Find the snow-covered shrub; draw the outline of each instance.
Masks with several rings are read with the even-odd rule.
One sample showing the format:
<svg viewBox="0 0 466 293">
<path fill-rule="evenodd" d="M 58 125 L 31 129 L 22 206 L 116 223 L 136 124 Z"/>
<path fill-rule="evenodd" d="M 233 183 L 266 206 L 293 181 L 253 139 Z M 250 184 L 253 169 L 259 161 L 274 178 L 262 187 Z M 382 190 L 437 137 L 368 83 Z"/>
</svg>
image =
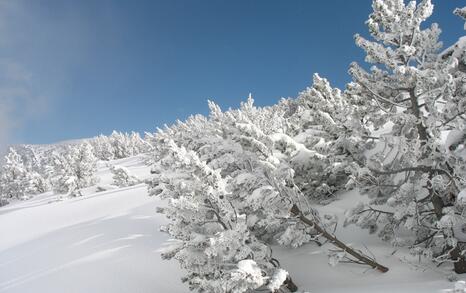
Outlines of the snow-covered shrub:
<svg viewBox="0 0 466 293">
<path fill-rule="evenodd" d="M 299 144 L 295 144 L 282 140 L 282 146 L 286 153 L 293 153 L 291 165 L 295 171 L 294 180 L 302 192 L 311 199 L 324 200 L 332 197 L 334 193 L 345 188 L 349 178 L 348 165 L 358 161 L 361 155 L 364 142 L 362 138 L 367 132 L 359 119 L 358 108 L 352 98 L 339 90 L 331 87 L 327 80 L 315 74 L 312 87 L 300 93 L 297 99 L 283 101 L 282 104 L 288 108 L 286 119 L 288 127 L 285 133 Z"/>
<path fill-rule="evenodd" d="M 39 170 L 39 163 L 38 159 L 34 165 L 32 160 L 26 160 L 27 164 L 25 164 L 23 159 L 14 148 L 10 148 L 9 152 L 5 157 L 5 163 L 2 167 L 0 175 L 0 196 L 4 205 L 10 198 L 27 199 L 33 196 L 33 195 L 45 192 L 49 189 L 49 184 L 45 178 L 35 170 Z"/>
<path fill-rule="evenodd" d="M 34 195 L 34 194 L 38 194 L 43 193 L 49 190 L 50 188 L 49 182 L 41 175 L 39 173 L 35 172 L 30 172 L 28 175 L 27 193 Z"/>
<path fill-rule="evenodd" d="M 117 159 L 129 157 L 133 155 L 134 150 L 132 149 L 130 140 L 127 134 L 115 131 L 114 130 L 110 136 L 109 135 L 109 140 L 113 150 L 114 154 L 114 158 Z"/>
<path fill-rule="evenodd" d="M 293 204 L 298 204 L 311 215 L 310 207 L 305 204 L 306 200 L 293 185 L 293 171 L 288 165 L 288 156 L 276 150 L 270 124 L 264 123 L 268 136 L 261 128 L 261 124 L 251 120 L 248 113 L 254 113 L 255 121 L 261 121 L 261 115 L 274 116 L 267 112 L 275 110 L 271 108 L 253 108 L 251 98 L 247 103 L 243 103 L 241 109 L 222 112 L 218 106 L 210 102 L 211 113 L 209 118 L 198 116 L 191 117 L 185 123 L 179 122 L 173 127 L 159 131 L 155 137 L 157 141 L 153 168 L 154 178 L 148 182 L 150 194 L 169 199 L 169 206 L 160 209 L 172 222 L 164 229 L 180 243 L 171 250 L 166 252 L 163 256 L 177 259 L 187 271 L 186 280 L 191 288 L 203 292 L 243 292 L 264 287 L 274 289 L 283 285 L 285 272 L 276 266 L 269 247 L 271 243 L 295 246 L 311 241 L 313 230 L 293 219 L 289 211 Z M 244 270 L 245 263 L 252 270 Z"/>
<path fill-rule="evenodd" d="M 80 195 L 80 189 L 93 185 L 97 182 L 97 178 L 95 177 L 95 173 L 97 170 L 97 159 L 94 155 L 90 143 L 84 143 L 76 146 L 68 146 L 65 152 L 61 153 L 55 153 L 54 155 L 53 162 L 55 170 L 55 175 L 52 181 L 54 191 L 59 194 Z"/>
<path fill-rule="evenodd" d="M 108 161 L 114 159 L 115 157 L 113 146 L 111 145 L 109 137 L 103 135 L 99 135 L 99 136 L 93 138 L 89 140 L 89 142 L 93 148 L 93 152 L 95 156 L 101 160 L 106 161 Z"/>
<path fill-rule="evenodd" d="M 178 121 L 176 125 L 159 131 L 153 138 L 155 149 L 152 160 L 154 164 L 152 168 L 153 178 L 148 181 L 150 194 L 168 199 L 168 207 L 158 209 L 171 220 L 165 230 L 180 243 L 164 253 L 166 258 L 176 258 L 187 272 L 186 279 L 192 289 L 202 292 L 241 292 L 257 289 L 267 289 L 273 291 L 282 286 L 285 272 L 279 268 L 271 253 L 270 245 L 275 244 L 296 247 L 317 239 L 314 223 L 324 228 L 319 231 L 324 232 L 326 226 L 308 202 L 308 198 L 295 183 L 296 173 L 294 167 L 298 164 L 311 164 L 327 158 L 287 134 L 290 128 L 289 110 L 285 101 L 279 106 L 258 108 L 253 106 L 253 101 L 251 97 L 239 109 L 224 112 L 215 104 L 209 101 L 210 117 L 198 115 L 191 117 L 185 122 Z M 261 271 L 262 278 L 256 278 L 260 274 L 237 271 L 246 259 L 248 264 Z M 290 212 L 298 208 L 299 218 Z M 312 220 L 303 223 L 301 216 Z M 319 175 L 316 180 L 326 180 Z"/>
<path fill-rule="evenodd" d="M 126 168 L 122 166 L 119 166 L 115 165 L 117 166 L 112 166 L 111 165 L 110 170 L 113 175 L 113 182 L 116 186 L 121 187 L 125 187 L 132 186 L 139 183 L 139 181 L 135 176 L 131 175 L 130 171 Z"/>
<path fill-rule="evenodd" d="M 21 158 L 17 152 L 12 148 L 10 148 L 8 153 L 5 157 L 5 162 L 3 166 L 0 179 L 0 188 L 1 196 L 5 202 L 6 201 L 12 198 L 23 199 L 27 199 L 27 193 L 29 186 L 29 175 L 27 170 Z"/>
<path fill-rule="evenodd" d="M 108 138 L 111 146 L 113 150 L 114 158 L 117 159 L 124 158 L 132 156 L 149 151 L 150 149 L 149 145 L 142 139 L 138 133 L 133 132 L 130 134 L 113 131 L 111 135 Z"/>
<path fill-rule="evenodd" d="M 367 158 L 353 166 L 353 181 L 358 183 L 362 191 L 371 197 L 370 205 L 355 207 L 348 220 L 379 234 L 383 239 L 390 240 L 396 245 L 411 245 L 413 253 L 429 257 L 437 261 L 454 260 L 455 272 L 466 273 L 466 261 L 462 253 L 466 239 L 463 231 L 466 221 L 460 216 L 464 207 L 457 202 L 457 196 L 465 186 L 465 156 L 457 156 L 458 147 L 464 142 L 465 120 L 462 116 L 466 111 L 465 86 L 466 75 L 458 67 L 464 60 L 459 60 L 456 53 L 442 55 L 438 52 L 442 45 L 438 40 L 440 30 L 436 23 L 425 29 L 421 24 L 432 14 L 433 6 L 430 0 L 424 0 L 417 4 L 414 0 L 406 4 L 400 0 L 374 0 L 373 11 L 367 22 L 373 41 L 367 40 L 359 35 L 355 36 L 356 44 L 366 52 L 366 61 L 374 65 L 367 71 L 354 62 L 349 70 L 354 82 L 348 86 L 347 94 L 360 100 L 360 117 L 372 130 L 375 142 L 365 154 Z M 445 145 L 444 136 L 450 137 Z"/>
<path fill-rule="evenodd" d="M 135 132 L 127 133 L 113 131 L 111 135 L 109 136 L 100 135 L 91 139 L 87 140 L 92 146 L 94 155 L 101 160 L 108 161 L 108 160 L 125 158 L 143 153 L 149 152 L 152 148 L 149 142 L 141 138 L 139 134 Z"/>
<path fill-rule="evenodd" d="M 247 231 L 247 218 L 235 213 L 229 195 L 226 189 L 226 180 L 222 178 L 218 171 L 213 170 L 198 158 L 195 152 L 179 147 L 171 140 L 167 140 L 159 149 L 167 156 L 162 159 L 158 168 L 159 173 L 150 184 L 152 194 L 158 194 L 163 198 L 169 198 L 169 206 L 160 210 L 172 221 L 165 229 L 169 234 L 179 240 L 180 244 L 163 255 L 168 258 L 175 257 L 187 271 L 186 281 L 188 281 L 190 288 L 208 292 L 225 292 L 232 291 L 241 292 L 259 287 L 266 281 L 261 275 L 259 280 L 251 276 L 256 281 L 250 282 L 238 277 L 239 272 L 237 266 L 238 262 L 251 257 L 262 266 L 262 270 L 271 270 L 272 264 L 267 262 L 267 258 L 271 258 L 268 248 Z M 177 166 L 175 173 L 171 166 Z"/>
<path fill-rule="evenodd" d="M 4 198 L 2 197 L 4 196 L 0 196 L 0 207 L 4 206 L 10 203 L 9 202 L 6 198 Z"/>
<path fill-rule="evenodd" d="M 41 173 L 42 169 L 42 159 L 40 155 L 39 155 L 34 147 L 30 145 L 17 145 L 16 147 L 15 145 L 15 150 L 21 158 L 25 167 L 28 171 L 34 171 L 40 173 Z"/>
</svg>

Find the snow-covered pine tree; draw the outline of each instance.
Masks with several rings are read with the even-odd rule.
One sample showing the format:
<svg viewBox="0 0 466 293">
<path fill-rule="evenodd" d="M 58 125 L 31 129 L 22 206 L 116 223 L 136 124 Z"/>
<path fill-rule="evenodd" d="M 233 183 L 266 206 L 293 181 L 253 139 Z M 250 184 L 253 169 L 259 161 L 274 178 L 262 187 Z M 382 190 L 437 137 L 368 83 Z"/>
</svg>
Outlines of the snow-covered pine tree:
<svg viewBox="0 0 466 293">
<path fill-rule="evenodd" d="M 286 116 L 287 128 L 286 133 L 297 142 L 302 144 L 308 149 L 313 151 L 313 156 L 296 157 L 290 162 L 295 172 L 294 179 L 301 192 L 312 200 L 325 201 L 332 198 L 333 194 L 344 189 L 349 180 L 347 167 L 354 162 L 359 160 L 363 150 L 364 142 L 363 137 L 367 135 L 367 131 L 362 124 L 359 118 L 357 103 L 352 97 L 347 95 L 336 88 L 332 88 L 327 80 L 315 74 L 313 80 L 313 86 L 300 93 L 297 99 L 291 99 L 280 102 L 288 109 Z"/>
<path fill-rule="evenodd" d="M 52 187 L 53 192 L 58 195 L 59 199 L 61 199 L 61 195 L 64 194 L 71 195 L 76 189 L 76 178 L 72 175 L 73 173 L 71 167 L 71 160 L 70 156 L 67 151 L 62 153 L 56 152 L 52 153 L 52 160 L 51 165 L 53 166 L 53 170 L 51 179 Z"/>
<path fill-rule="evenodd" d="M 140 182 L 135 176 L 131 175 L 130 171 L 126 168 L 122 166 L 114 165 L 110 166 L 110 170 L 113 176 L 113 182 L 116 186 L 121 187 L 125 187 L 132 186 L 139 183 Z"/>
<path fill-rule="evenodd" d="M 72 163 L 72 168 L 77 179 L 78 180 L 77 185 L 78 189 L 90 186 L 95 183 L 96 183 L 97 179 L 95 176 L 97 169 L 97 159 L 93 154 L 91 145 L 88 143 L 83 143 L 77 147 L 72 149 L 71 156 L 73 164 Z"/>
<path fill-rule="evenodd" d="M 132 155 L 132 151 L 130 148 L 130 143 L 127 137 L 124 133 L 113 131 L 111 135 L 109 136 L 109 140 L 113 150 L 114 154 L 114 158 L 117 159 L 129 157 Z"/>
<path fill-rule="evenodd" d="M 372 130 L 376 144 L 366 155 L 365 168 L 354 167 L 355 180 L 359 182 L 361 189 L 371 197 L 370 205 L 356 207 L 349 220 L 373 231 L 379 230 L 379 235 L 385 239 L 390 239 L 397 245 L 411 245 L 413 253 L 430 257 L 438 261 L 453 261 L 456 273 L 466 273 L 466 261 L 462 253 L 466 239 L 462 230 L 466 222 L 459 216 L 462 211 L 457 201 L 458 194 L 465 185 L 464 176 L 464 161 L 458 160 L 445 147 L 443 137 L 454 129 L 464 131 L 465 119 L 461 116 L 465 109 L 464 86 L 464 77 L 461 70 L 452 75 L 452 69 L 459 64 L 455 56 L 440 58 L 439 51 L 441 44 L 438 40 L 440 30 L 436 23 L 425 29 L 421 25 L 432 14 L 433 6 L 430 0 L 424 0 L 417 4 L 415 0 L 405 4 L 403 0 L 373 0 L 373 11 L 367 22 L 372 41 L 366 39 L 359 35 L 355 36 L 356 44 L 366 52 L 366 61 L 372 65 L 369 72 L 354 62 L 349 70 L 354 82 L 348 86 L 347 94 L 367 101 L 360 105 L 361 118 Z M 414 242 L 402 236 L 401 230 L 411 231 L 415 236 Z"/>
<path fill-rule="evenodd" d="M 0 185 L 1 197 L 3 198 L 3 202 L 13 198 L 22 199 L 27 199 L 27 191 L 29 187 L 28 172 L 26 168 L 20 155 L 12 148 L 10 148 L 8 153 L 5 157 L 5 162 L 3 166 L 0 179 Z"/>
<path fill-rule="evenodd" d="M 160 162 L 153 167 L 154 179 L 148 183 L 151 194 L 169 198 L 169 207 L 160 210 L 172 221 L 166 230 L 174 237 L 182 242 L 164 256 L 177 258 L 188 272 L 186 278 L 191 288 L 201 292 L 242 292 L 258 288 L 268 288 L 274 291 L 286 281 L 286 274 L 272 257 L 270 248 L 261 240 L 273 238 L 272 231 L 277 232 L 279 218 L 277 209 L 260 209 L 264 204 L 279 204 L 279 198 L 268 182 L 258 169 L 250 169 L 257 164 L 257 154 L 271 154 L 262 143 L 241 133 L 251 131 L 266 139 L 257 128 L 247 124 L 245 116 L 239 111 L 231 111 L 224 113 L 214 104 L 210 102 L 211 116 L 210 121 L 201 116 L 190 117 L 185 123 L 179 121 L 174 127 L 159 131 L 156 137 L 157 141 L 154 161 Z M 191 148 L 179 147 L 173 138 Z M 279 214 L 289 217 L 289 211 L 283 209 Z M 275 215 L 274 221 L 268 221 L 264 218 Z M 243 151 L 241 142 L 251 153 Z M 251 233 L 253 226 L 262 228 Z M 255 196 L 248 197 L 254 190 L 256 186 Z M 266 167 L 270 167 L 270 163 L 264 162 Z M 193 256 L 197 262 L 192 261 Z"/>
<path fill-rule="evenodd" d="M 97 182 L 97 178 L 95 177 L 95 173 L 97 170 L 97 158 L 94 156 L 92 146 L 86 142 L 79 145 L 68 146 L 62 154 L 56 153 L 54 157 L 55 177 L 52 181 L 54 190 L 58 194 L 64 194 L 76 196 L 81 194 L 81 189 L 92 185 Z"/>
<path fill-rule="evenodd" d="M 114 159 L 114 151 L 111 143 L 109 137 L 103 135 L 99 135 L 99 136 L 93 138 L 89 140 L 89 142 L 93 148 L 93 152 L 95 156 L 101 160 L 108 161 Z"/>
<path fill-rule="evenodd" d="M 290 164 L 295 157 L 303 158 L 314 157 L 314 152 L 284 133 L 286 125 L 283 108 L 271 107 L 257 108 L 253 106 L 253 101 L 251 97 L 240 109 L 223 112 L 215 103 L 209 102 L 211 111 L 209 119 L 199 115 L 191 117 L 185 122 L 178 121 L 175 126 L 161 130 L 152 138 L 155 147 L 152 172 L 155 178 L 148 181 L 150 194 L 168 199 L 168 207 L 160 209 L 171 221 L 165 231 L 181 242 L 163 256 L 177 258 L 188 273 L 185 280 L 189 282 L 191 288 L 199 291 L 240 292 L 267 287 L 273 292 L 277 287 L 277 280 L 282 280 L 283 270 L 276 267 L 279 263 L 272 257 L 269 245 L 278 243 L 282 245 L 296 247 L 315 240 L 317 234 L 322 234 L 346 252 L 341 253 L 346 257 L 357 257 L 382 271 L 386 269 L 348 247 L 325 230 L 326 226 L 296 185 L 293 178 L 295 173 Z M 255 268 L 246 274 L 241 268 L 246 264 Z M 267 119 L 275 119 L 268 124 Z M 266 277 L 257 279 L 260 274 Z"/>
<path fill-rule="evenodd" d="M 445 142 L 445 151 L 449 154 L 448 163 L 455 168 L 455 172 L 459 178 L 463 178 L 461 190 L 456 199 L 457 206 L 464 210 L 466 201 L 466 189 L 465 187 L 466 175 L 466 89 L 465 78 L 466 80 L 466 36 L 463 36 L 453 45 L 440 55 L 443 60 L 452 60 L 453 66 L 449 69 L 455 84 L 456 93 L 455 95 L 456 99 L 451 103 L 449 103 L 449 108 L 445 111 L 448 115 L 445 125 L 448 125 L 449 130 Z M 455 9 L 454 13 L 466 21 L 466 7 Z M 466 31 L 466 22 L 465 29 Z"/>
<path fill-rule="evenodd" d="M 129 137 L 133 151 L 133 155 L 136 155 L 149 152 L 152 148 L 151 145 L 142 138 L 141 137 L 139 133 L 135 132 L 131 132 L 130 136 Z"/>
<path fill-rule="evenodd" d="M 31 171 L 27 173 L 27 187 L 26 192 L 31 195 L 33 195 L 43 193 L 49 190 L 50 189 L 50 185 L 46 178 L 45 178 L 40 174 L 39 173 L 34 171 Z"/>
<path fill-rule="evenodd" d="M 230 196 L 226 189 L 226 179 L 221 177 L 220 172 L 212 169 L 203 162 L 195 152 L 178 146 L 169 138 L 162 138 L 163 134 L 159 133 L 160 142 L 158 149 L 161 160 L 155 170 L 156 175 L 149 185 L 151 194 L 156 194 L 169 200 L 169 206 L 164 208 L 160 209 L 171 221 L 165 230 L 180 243 L 163 253 L 164 258 L 176 258 L 187 272 L 184 280 L 188 283 L 190 288 L 199 292 L 242 292 L 259 288 L 266 284 L 268 274 L 263 276 L 266 272 L 271 273 L 274 269 L 268 247 L 256 239 L 247 229 L 247 218 L 236 213 Z"/>
<path fill-rule="evenodd" d="M 143 153 L 148 153 L 151 149 L 150 143 L 141 138 L 138 132 L 125 133 L 114 131 L 110 136 L 100 135 L 87 141 L 92 145 L 94 154 L 96 157 L 102 160 L 108 161 L 108 160 L 125 158 Z"/>
<path fill-rule="evenodd" d="M 24 164 L 24 165 L 28 171 L 35 171 L 40 173 L 42 167 L 41 162 L 42 164 L 41 159 L 39 155 L 37 154 L 36 150 L 33 146 L 29 145 L 20 145 L 16 147 L 15 148 L 16 152 L 20 155 Z"/>
<path fill-rule="evenodd" d="M 43 156 L 38 154 L 35 147 L 30 145 L 20 145 L 21 152 L 21 156 L 25 167 L 27 171 L 27 182 L 28 180 L 27 189 L 27 193 L 32 195 L 37 194 L 44 193 L 50 189 L 50 184 L 48 178 L 46 160 Z"/>
<path fill-rule="evenodd" d="M 117 159 L 124 158 L 136 155 L 147 152 L 151 150 L 151 145 L 144 140 L 140 137 L 139 133 L 133 132 L 129 134 L 115 131 L 108 137 L 109 142 L 112 147 L 114 154 L 114 158 Z"/>
</svg>

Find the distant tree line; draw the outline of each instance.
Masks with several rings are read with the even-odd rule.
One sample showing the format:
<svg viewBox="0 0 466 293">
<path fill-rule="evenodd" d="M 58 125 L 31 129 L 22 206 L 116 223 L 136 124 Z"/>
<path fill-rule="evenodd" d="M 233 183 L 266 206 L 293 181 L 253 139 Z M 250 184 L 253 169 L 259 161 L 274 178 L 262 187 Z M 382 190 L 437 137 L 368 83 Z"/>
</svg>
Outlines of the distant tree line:
<svg viewBox="0 0 466 293">
<path fill-rule="evenodd" d="M 52 191 L 59 196 L 80 196 L 82 189 L 98 183 L 95 174 L 97 170 L 97 164 L 99 160 L 106 161 L 125 158 L 149 152 L 152 148 L 148 142 L 137 133 L 124 133 L 115 131 L 109 136 L 100 135 L 94 138 L 84 140 L 78 143 L 62 144 L 46 146 L 21 145 L 10 149 L 4 160 L 0 174 L 0 205 L 5 205 L 12 199 L 29 199 L 35 195 L 49 191 Z M 128 170 L 119 166 L 114 166 L 110 169 L 114 174 L 116 186 L 128 186 L 138 182 L 134 176 L 130 175 Z"/>
</svg>

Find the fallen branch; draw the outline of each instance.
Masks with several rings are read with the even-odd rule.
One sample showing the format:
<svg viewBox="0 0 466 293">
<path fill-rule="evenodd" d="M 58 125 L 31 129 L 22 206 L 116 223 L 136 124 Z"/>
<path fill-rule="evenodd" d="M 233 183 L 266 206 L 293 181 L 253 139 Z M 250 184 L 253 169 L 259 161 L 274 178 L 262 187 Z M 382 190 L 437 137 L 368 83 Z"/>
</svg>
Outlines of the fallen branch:
<svg viewBox="0 0 466 293">
<path fill-rule="evenodd" d="M 333 235 L 329 233 L 323 228 L 314 221 L 304 216 L 304 215 L 297 205 L 293 205 L 291 212 L 294 216 L 298 217 L 303 223 L 312 227 L 320 234 L 327 239 L 333 244 L 349 254 L 361 262 L 368 265 L 373 268 L 378 270 L 383 273 L 387 272 L 390 269 L 378 263 L 373 259 L 359 252 L 348 246 L 342 242 Z"/>
</svg>

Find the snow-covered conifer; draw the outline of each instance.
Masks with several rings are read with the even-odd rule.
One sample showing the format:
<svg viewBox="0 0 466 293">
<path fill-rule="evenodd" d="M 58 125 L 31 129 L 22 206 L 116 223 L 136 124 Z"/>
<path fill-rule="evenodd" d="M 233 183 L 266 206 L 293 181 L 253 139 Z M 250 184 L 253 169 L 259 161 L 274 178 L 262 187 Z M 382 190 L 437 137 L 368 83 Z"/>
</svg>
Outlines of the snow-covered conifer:
<svg viewBox="0 0 466 293">
<path fill-rule="evenodd" d="M 62 154 L 55 154 L 54 159 L 55 172 L 56 176 L 53 180 L 53 186 L 56 193 L 62 194 L 64 193 L 70 195 L 80 195 L 80 189 L 93 185 L 97 180 L 95 173 L 97 170 L 97 158 L 93 155 L 93 150 L 90 144 L 88 142 L 75 146 L 68 146 L 67 150 Z"/>
<path fill-rule="evenodd" d="M 271 270 L 274 266 L 266 260 L 271 258 L 269 249 L 248 232 L 246 218 L 236 213 L 226 188 L 226 179 L 221 176 L 219 172 L 212 169 L 202 161 L 196 153 L 177 146 L 172 140 L 167 137 L 165 143 L 160 145 L 158 150 L 163 157 L 157 169 L 158 173 L 150 184 L 152 193 L 169 199 L 169 206 L 160 210 L 172 221 L 166 229 L 169 234 L 181 242 L 163 255 L 168 258 L 176 258 L 187 272 L 185 279 L 191 288 L 203 292 L 242 292 L 260 287 L 266 282 L 262 274 L 251 274 L 249 283 L 245 281 L 251 272 L 241 270 L 237 264 L 241 261 L 249 258 L 259 263 L 257 267 L 260 272 Z M 176 166 L 176 173 L 171 167 Z"/>
<path fill-rule="evenodd" d="M 116 159 L 129 157 L 133 155 L 133 150 L 131 146 L 131 142 L 127 134 L 121 133 L 122 132 L 113 131 L 111 135 L 109 137 L 110 143 L 114 152 L 114 156 Z"/>
<path fill-rule="evenodd" d="M 370 205 L 357 207 L 349 221 L 378 232 L 382 238 L 394 241 L 397 245 L 409 244 L 414 252 L 442 261 L 449 259 L 454 261 L 456 273 L 466 273 L 466 261 L 461 253 L 463 249 L 463 238 L 455 227 L 466 224 L 457 215 L 462 212 L 456 201 L 459 192 L 464 186 L 464 160 L 456 158 L 444 145 L 444 137 L 453 130 L 464 131 L 465 121 L 461 116 L 465 109 L 464 78 L 462 71 L 451 72 L 458 64 L 458 58 L 452 54 L 442 57 L 439 52 L 441 44 L 438 40 L 440 29 L 436 23 L 424 29 L 422 23 L 432 14 L 433 6 L 430 0 L 412 1 L 406 4 L 401 0 L 373 0 L 373 11 L 367 23 L 373 40 L 368 40 L 359 35 L 355 36 L 356 44 L 366 52 L 366 62 L 373 64 L 369 72 L 354 62 L 349 70 L 354 82 L 348 86 L 347 94 L 365 102 L 360 104 L 361 119 L 371 128 L 376 143 L 366 154 L 367 159 L 360 162 L 363 168 L 354 166 L 354 179 L 371 198 Z M 414 241 L 397 232 L 406 228 L 414 234 Z M 453 225 L 443 223 L 451 223 L 450 219 L 455 219 Z"/>
<path fill-rule="evenodd" d="M 99 136 L 93 138 L 88 141 L 92 145 L 93 149 L 94 155 L 101 160 L 108 161 L 108 160 L 112 160 L 114 157 L 114 151 L 111 143 L 109 137 L 103 135 L 99 135 Z"/>
<path fill-rule="evenodd" d="M 31 171 L 33 172 L 28 172 L 27 178 L 28 182 L 28 184 L 27 193 L 32 194 L 38 194 L 43 193 L 49 190 L 50 189 L 50 185 L 46 178 L 45 178 L 40 174 L 37 172 Z"/>
<path fill-rule="evenodd" d="M 332 88 L 327 80 L 315 74 L 312 87 L 308 88 L 299 95 L 297 99 L 282 102 L 291 110 L 287 115 L 287 127 L 286 134 L 309 151 L 300 151 L 304 148 L 297 146 L 286 146 L 287 142 L 283 142 L 283 148 L 290 147 L 287 152 L 295 152 L 291 164 L 295 172 L 294 180 L 302 192 L 311 199 L 325 200 L 331 197 L 336 192 L 343 189 L 348 182 L 348 165 L 359 159 L 363 150 L 363 136 L 367 135 L 367 131 L 360 121 L 356 102 L 351 100 L 352 97 L 347 95 L 336 88 Z"/>
<path fill-rule="evenodd" d="M 1 195 L 3 199 L 7 200 L 13 198 L 22 199 L 26 199 L 27 195 L 27 191 L 29 187 L 28 172 L 24 164 L 22 159 L 18 153 L 12 148 L 10 148 L 8 153 L 5 157 L 5 162 L 2 168 L 1 176 L 0 181 Z"/>
<path fill-rule="evenodd" d="M 161 130 L 153 137 L 155 147 L 152 172 L 155 177 L 148 181 L 150 194 L 168 198 L 168 206 L 160 209 L 171 221 L 165 230 L 180 243 L 166 252 L 165 257 L 178 259 L 187 273 L 186 280 L 192 288 L 201 291 L 223 292 L 227 291 L 242 292 L 264 287 L 273 290 L 283 285 L 284 271 L 278 267 L 278 262 L 273 259 L 269 245 L 277 243 L 286 246 L 296 247 L 315 240 L 317 234 L 322 233 L 334 241 L 330 233 L 326 232 L 327 227 L 294 182 L 295 173 L 290 162 L 297 158 L 312 156 L 319 160 L 319 155 L 286 134 L 287 124 L 284 108 L 280 107 L 255 108 L 252 101 L 251 97 L 240 109 L 223 112 L 214 102 L 208 102 L 211 112 L 209 118 L 198 115 L 190 117 L 186 122 L 179 121 L 172 127 Z M 347 251 L 352 249 L 336 240 Z M 275 123 L 265 123 L 273 117 Z M 252 270 L 241 270 L 245 265 Z M 258 269 L 262 278 L 256 278 Z M 319 232 L 315 231 L 315 227 L 319 227 Z"/>
<path fill-rule="evenodd" d="M 113 175 L 113 182 L 116 186 L 121 187 L 125 187 L 132 186 L 139 183 L 139 181 L 135 176 L 131 175 L 130 171 L 126 168 L 122 166 L 112 166 L 111 165 L 110 170 Z"/>
</svg>

